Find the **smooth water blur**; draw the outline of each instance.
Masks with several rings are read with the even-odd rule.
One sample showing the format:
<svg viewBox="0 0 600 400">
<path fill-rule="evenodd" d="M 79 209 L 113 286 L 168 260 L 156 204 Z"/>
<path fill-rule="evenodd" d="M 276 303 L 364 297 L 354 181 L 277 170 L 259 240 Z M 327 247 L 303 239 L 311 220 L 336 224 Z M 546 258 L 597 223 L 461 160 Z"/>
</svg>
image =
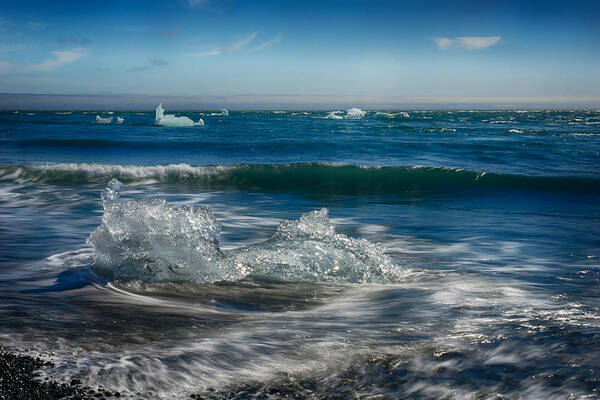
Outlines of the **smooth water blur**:
<svg viewBox="0 0 600 400">
<path fill-rule="evenodd" d="M 154 112 L 0 113 L 0 336 L 2 343 L 16 349 L 40 352 L 59 362 L 59 368 L 43 372 L 60 379 L 81 378 L 84 382 L 151 398 L 185 397 L 209 389 L 232 390 L 245 385 L 286 387 L 304 397 L 381 395 L 385 398 L 567 398 L 597 398 L 600 394 L 600 234 L 600 111 L 437 111 L 378 114 L 369 111 L 362 119 L 327 119 L 328 112 L 198 112 L 174 113 L 205 122 L 204 126 L 173 128 L 154 126 Z M 184 281 L 114 280 L 94 267 L 94 250 L 85 241 L 99 226 L 104 212 L 100 193 L 112 177 L 125 182 L 121 197 L 127 223 L 111 220 L 120 243 L 133 253 L 140 243 L 153 244 L 136 255 L 152 270 L 152 255 L 161 254 L 163 267 L 177 270 L 178 246 L 193 250 L 193 234 L 172 243 L 159 226 L 174 230 L 188 222 L 177 219 L 165 221 L 164 212 L 125 203 L 160 198 L 171 206 L 208 207 L 222 226 L 217 239 L 225 257 L 248 245 L 253 259 L 269 262 L 270 274 L 205 283 Z M 353 283 L 301 277 L 286 270 L 286 256 L 307 259 L 306 248 L 327 265 L 328 244 L 312 238 L 295 248 L 272 238 L 282 220 L 297 220 L 303 213 L 327 207 L 337 233 L 379 244 L 398 274 L 387 282 Z M 95 116 L 114 117 L 112 124 L 95 124 Z M 285 257 L 273 256 L 271 245 L 285 250 Z M 309 230 L 321 227 L 305 221 Z"/>
</svg>

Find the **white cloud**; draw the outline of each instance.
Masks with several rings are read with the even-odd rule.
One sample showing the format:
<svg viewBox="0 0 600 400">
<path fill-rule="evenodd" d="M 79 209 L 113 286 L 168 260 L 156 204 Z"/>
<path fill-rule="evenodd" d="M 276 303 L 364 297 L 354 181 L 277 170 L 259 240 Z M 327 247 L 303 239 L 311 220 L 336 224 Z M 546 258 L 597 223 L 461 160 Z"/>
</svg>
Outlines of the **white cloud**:
<svg viewBox="0 0 600 400">
<path fill-rule="evenodd" d="M 449 47 L 454 45 L 462 47 L 469 50 L 476 50 L 485 48 L 490 47 L 496 44 L 501 40 L 501 36 L 491 36 L 487 37 L 458 37 L 453 39 L 444 37 L 434 37 L 432 40 L 437 44 L 438 48 L 442 49 L 446 49 Z"/>
<path fill-rule="evenodd" d="M 278 35 L 272 39 L 260 44 L 257 46 L 251 49 L 251 51 L 260 51 L 272 46 L 276 45 L 282 41 L 282 35 Z"/>
<path fill-rule="evenodd" d="M 459 37 L 456 39 L 459 45 L 471 50 L 478 49 L 486 48 L 494 45 L 500 41 L 501 37 L 499 36 L 491 36 L 489 37 Z"/>
<path fill-rule="evenodd" d="M 220 47 L 210 51 L 192 54 L 192 55 L 197 56 L 214 56 L 234 52 L 242 48 L 252 42 L 255 38 L 258 32 L 253 32 L 253 33 L 241 39 L 224 45 Z"/>
<path fill-rule="evenodd" d="M 29 68 L 29 70 L 37 72 L 45 72 L 54 70 L 63 66 L 71 63 L 77 60 L 83 56 L 83 51 L 80 49 L 76 49 L 69 51 L 55 51 L 51 52 L 53 57 L 44 61 L 40 63 L 31 65 Z"/>
<path fill-rule="evenodd" d="M 448 47 L 454 43 L 456 41 L 451 39 L 443 37 L 434 37 L 432 40 L 437 44 L 439 48 L 444 49 Z"/>
</svg>

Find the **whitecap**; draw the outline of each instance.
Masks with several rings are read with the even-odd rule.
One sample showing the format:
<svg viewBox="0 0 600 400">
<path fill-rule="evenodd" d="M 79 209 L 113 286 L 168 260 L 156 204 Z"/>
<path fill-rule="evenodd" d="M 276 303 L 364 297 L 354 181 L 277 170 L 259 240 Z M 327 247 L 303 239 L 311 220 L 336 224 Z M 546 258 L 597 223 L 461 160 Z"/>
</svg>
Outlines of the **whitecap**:
<svg viewBox="0 0 600 400">
<path fill-rule="evenodd" d="M 117 124 L 122 124 L 124 122 L 124 118 L 117 116 Z"/>
</svg>

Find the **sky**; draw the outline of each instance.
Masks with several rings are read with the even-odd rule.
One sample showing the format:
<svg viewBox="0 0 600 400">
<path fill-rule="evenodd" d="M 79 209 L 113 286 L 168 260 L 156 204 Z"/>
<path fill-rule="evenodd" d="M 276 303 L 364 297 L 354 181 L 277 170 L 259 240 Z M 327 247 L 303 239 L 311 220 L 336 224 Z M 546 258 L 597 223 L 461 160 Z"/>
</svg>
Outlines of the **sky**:
<svg viewBox="0 0 600 400">
<path fill-rule="evenodd" d="M 250 104 L 277 103 L 278 99 L 310 105 L 333 101 L 385 103 L 458 103 L 463 102 L 580 104 L 600 107 L 600 1 L 469 1 L 284 1 L 192 0 L 151 1 L 0 1 L 0 93 L 124 96 L 164 96 L 242 99 Z"/>
</svg>

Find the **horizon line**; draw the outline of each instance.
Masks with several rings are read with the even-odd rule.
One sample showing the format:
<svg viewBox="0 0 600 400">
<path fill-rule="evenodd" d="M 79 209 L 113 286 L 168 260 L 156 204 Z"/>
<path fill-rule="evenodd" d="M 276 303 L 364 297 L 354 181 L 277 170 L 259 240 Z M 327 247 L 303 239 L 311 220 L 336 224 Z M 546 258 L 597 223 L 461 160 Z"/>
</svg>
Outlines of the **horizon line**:
<svg viewBox="0 0 600 400">
<path fill-rule="evenodd" d="M 600 107 L 600 97 L 552 96 L 428 96 L 399 96 L 296 94 L 244 94 L 222 95 L 190 95 L 117 93 L 34 93 L 0 92 L 0 110 L 90 110 L 96 107 L 124 110 L 154 109 L 158 103 L 165 103 L 166 108 L 173 110 L 196 108 L 214 109 L 225 108 L 245 110 L 283 109 L 287 108 L 291 110 L 304 109 L 325 110 L 334 108 L 353 107 L 393 109 L 398 106 L 407 109 L 448 109 L 452 107 L 471 109 L 504 109 L 529 107 L 533 109 L 595 109 Z"/>
</svg>

